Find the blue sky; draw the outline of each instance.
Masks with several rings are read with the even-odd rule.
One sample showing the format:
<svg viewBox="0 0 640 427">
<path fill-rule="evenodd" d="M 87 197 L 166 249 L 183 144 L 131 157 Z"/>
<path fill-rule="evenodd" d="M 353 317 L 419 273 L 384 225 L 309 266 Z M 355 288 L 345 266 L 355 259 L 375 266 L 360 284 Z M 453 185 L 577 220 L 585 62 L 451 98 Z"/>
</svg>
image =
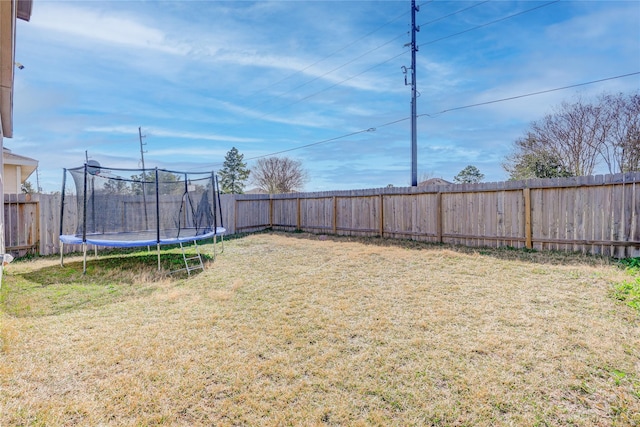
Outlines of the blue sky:
<svg viewBox="0 0 640 427">
<path fill-rule="evenodd" d="M 410 1 L 44 1 L 34 0 L 32 21 L 18 23 L 16 58 L 25 68 L 15 72 L 14 138 L 5 140 L 5 147 L 40 161 L 39 183 L 45 192 L 60 191 L 63 169 L 83 165 L 86 155 L 106 166 L 132 168 L 140 166 L 139 126 L 144 131 L 145 166 L 194 171 L 219 170 L 227 152 L 236 146 L 251 168 L 257 158 L 290 149 L 282 154 L 300 161 L 310 176 L 304 190 L 311 191 L 407 186 L 411 183 L 410 87 L 405 85 L 401 66 L 410 67 Z M 470 108 L 445 110 L 633 73 L 640 72 L 640 1 L 490 1 L 420 1 L 417 63 L 418 115 L 418 178 L 439 177 L 450 180 L 467 165 L 476 165 L 490 182 L 508 179 L 500 164 L 531 122 L 541 118 L 564 100 L 640 89 L 640 74 L 584 86 Z"/>
</svg>

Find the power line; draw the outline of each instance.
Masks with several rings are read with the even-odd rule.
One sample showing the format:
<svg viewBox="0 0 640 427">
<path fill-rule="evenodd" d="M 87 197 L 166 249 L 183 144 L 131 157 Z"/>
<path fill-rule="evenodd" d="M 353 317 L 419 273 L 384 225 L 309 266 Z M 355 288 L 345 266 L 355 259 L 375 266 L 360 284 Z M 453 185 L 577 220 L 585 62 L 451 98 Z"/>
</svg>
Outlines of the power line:
<svg viewBox="0 0 640 427">
<path fill-rule="evenodd" d="M 354 45 L 364 39 L 381 30 L 381 29 L 405 16 L 409 12 L 405 12 L 388 21 L 382 25 L 351 42 L 334 51 L 328 55 L 281 79 L 253 93 L 253 96 L 277 85 L 297 75 L 334 56 L 338 53 Z M 345 66 L 361 57 L 361 56 L 331 71 L 313 79 L 295 88 L 291 89 L 276 96 L 276 98 L 280 97 L 298 88 L 303 86 Z M 373 50 L 375 50 L 402 36 L 399 36 Z M 264 102 L 255 106 L 262 105 L 268 101 Z M 362 55 L 363 56 L 372 51 L 370 51 Z"/>
<path fill-rule="evenodd" d="M 640 70 L 639 72 L 635 72 L 617 76 L 600 79 L 588 82 L 565 86 L 557 88 L 539 91 L 510 97 L 463 106 L 447 109 L 436 113 L 428 114 L 422 114 L 419 116 L 428 116 L 432 117 L 438 115 L 448 112 L 497 103 L 516 99 L 538 95 L 572 88 L 579 87 L 602 82 L 631 76 L 640 74 Z"/>
<path fill-rule="evenodd" d="M 524 94 L 478 103 L 446 109 L 438 112 L 429 114 L 425 113 L 418 115 L 418 117 L 434 117 L 449 112 L 508 101 L 558 91 L 614 80 L 636 75 L 640 75 L 640 71 L 629 73 L 590 81 L 571 85 Z M 327 143 L 342 139 L 359 134 L 364 133 L 377 131 L 377 129 L 389 126 L 409 120 L 411 117 L 405 117 L 375 126 L 335 137 L 288 149 L 246 159 L 253 160 L 276 155 L 297 150 Z M 223 165 L 221 163 L 216 163 L 214 164 L 201 167 L 203 168 Z"/>
<path fill-rule="evenodd" d="M 481 5 L 489 2 L 491 0 L 485 0 L 480 2 L 462 9 L 456 11 L 448 14 L 427 22 L 419 25 L 420 27 L 425 26 L 431 24 L 463 12 Z"/>
<path fill-rule="evenodd" d="M 290 103 L 271 111 L 261 115 L 256 118 L 260 119 L 309 99 L 319 94 L 338 86 L 363 74 L 373 69 L 405 54 L 408 51 L 403 52 L 388 59 L 380 63 L 374 65 L 354 75 Z M 431 44 L 481 28 L 518 16 L 531 12 L 536 10 L 559 2 L 561 0 L 555 0 L 550 2 L 491 21 L 466 30 L 445 36 L 422 44 L 418 47 Z M 339 69 L 396 40 L 404 35 L 404 33 L 377 47 L 366 52 L 344 64 L 310 80 L 294 88 L 280 94 L 276 98 L 300 88 L 314 81 L 318 80 Z M 470 6 L 423 24 L 426 25 L 454 15 L 478 6 L 488 2 L 490 0 L 486 0 L 477 4 Z M 265 102 L 257 105 L 266 104 L 266 100 Z M 405 15 L 403 14 L 393 20 Z M 350 46 L 356 42 L 347 45 Z"/>
<path fill-rule="evenodd" d="M 370 128 L 361 130 L 329 139 L 328 139 L 312 143 L 297 147 L 276 152 L 264 155 L 252 157 L 245 160 L 253 160 L 280 154 L 296 150 L 326 143 L 352 136 L 363 133 L 370 132 L 374 132 L 377 128 Z"/>
<path fill-rule="evenodd" d="M 391 43 L 406 35 L 403 33 L 374 48 L 331 70 L 304 83 L 278 95 L 278 97 L 291 92 L 305 86 L 306 85 L 322 78 L 362 58 L 370 53 L 375 51 Z M 317 64 L 350 46 L 376 32 L 388 24 L 397 20 L 408 13 L 404 13 L 375 30 L 369 33 L 355 41 L 347 45 L 325 58 L 300 71 L 304 71 L 312 66 Z M 420 25 L 422 26 L 430 24 L 460 13 L 488 2 L 490 0 L 486 0 L 476 4 L 448 14 L 436 19 Z M 389 61 L 387 60 L 377 65 L 381 65 Z M 433 2 L 433 1 L 422 3 L 427 4 Z M 299 72 L 292 75 L 298 74 Z"/>
<path fill-rule="evenodd" d="M 283 109 L 297 104 L 306 100 L 323 92 L 327 91 L 359 76 L 379 66 L 389 62 L 409 52 L 406 50 L 380 63 L 374 65 L 358 73 L 322 89 L 288 104 L 278 109 L 276 109 L 257 118 L 262 118 L 266 117 L 275 112 L 279 111 Z"/>
<path fill-rule="evenodd" d="M 279 98 L 293 91 L 301 88 L 334 72 L 360 59 L 374 51 L 379 49 L 391 43 L 399 38 L 405 36 L 402 34 L 366 52 L 337 67 L 299 85 L 287 91 L 281 93 L 274 98 Z M 307 99 L 315 94 L 320 93 L 325 90 L 320 91 L 302 99 Z M 338 82 L 338 85 L 351 79 L 351 78 Z M 287 104 L 285 107 L 292 105 L 300 101 L 299 100 L 291 104 Z M 385 62 L 376 65 L 376 66 L 384 64 L 389 61 L 383 61 Z M 268 112 L 265 116 L 270 114 Z M 397 57 L 396 55 L 392 60 Z"/>
<path fill-rule="evenodd" d="M 488 26 L 508 19 L 546 7 L 556 3 L 560 3 L 560 0 L 556 0 L 537 6 L 533 8 L 529 9 L 492 21 L 452 34 L 421 44 L 420 47 L 438 42 L 452 37 L 467 33 L 468 32 Z"/>
</svg>

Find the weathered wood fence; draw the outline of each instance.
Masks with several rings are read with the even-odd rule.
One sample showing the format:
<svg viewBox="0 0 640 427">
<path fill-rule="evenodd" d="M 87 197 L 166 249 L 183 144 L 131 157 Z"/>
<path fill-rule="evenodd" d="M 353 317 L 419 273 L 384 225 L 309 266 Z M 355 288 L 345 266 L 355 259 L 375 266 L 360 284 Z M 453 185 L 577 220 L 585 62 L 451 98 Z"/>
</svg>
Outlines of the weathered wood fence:
<svg viewBox="0 0 640 427">
<path fill-rule="evenodd" d="M 21 194 L 9 194 L 4 196 L 5 236 L 6 251 L 15 255 L 22 256 L 29 253 L 46 255 L 59 253 L 60 204 L 62 199 L 57 195 L 35 194 L 31 195 Z"/>
<path fill-rule="evenodd" d="M 267 228 L 292 231 L 301 230 L 315 233 L 409 239 L 474 246 L 506 246 L 544 250 L 577 251 L 619 257 L 640 257 L 640 173 L 471 184 L 269 195 L 221 195 L 223 223 L 229 234 L 256 231 Z M 60 195 L 32 195 L 29 201 L 25 195 L 5 197 L 5 237 L 9 251 L 22 250 L 27 247 L 43 255 L 59 253 Z M 73 224 L 66 220 L 64 233 L 73 233 Z M 65 246 L 66 251 L 80 249 Z"/>
<path fill-rule="evenodd" d="M 10 194 L 4 196 L 5 240 L 5 244 L 7 251 L 20 256 L 30 253 L 36 253 L 39 249 L 39 237 L 40 214 L 39 210 L 40 206 L 38 202 L 31 200 L 31 197 L 23 194 Z"/>
<path fill-rule="evenodd" d="M 366 190 L 276 195 L 238 195 L 234 201 L 234 231 L 253 231 L 269 227 L 284 230 L 299 230 L 320 233 L 398 238 L 473 246 L 506 246 L 544 250 L 579 251 L 618 257 L 640 257 L 640 173 L 554 179 L 540 179 L 477 184 L 447 185 L 401 188 L 386 188 Z"/>
<path fill-rule="evenodd" d="M 5 195 L 5 239 L 6 251 L 18 256 L 22 256 L 28 253 L 37 253 L 43 255 L 59 254 L 60 250 L 59 236 L 60 232 L 61 198 L 60 194 L 50 194 L 16 195 Z M 127 210 L 127 206 L 140 203 L 139 197 L 124 197 L 119 201 L 125 205 L 123 212 L 124 221 L 132 231 L 136 229 L 144 229 L 144 217 L 139 214 L 145 210 L 135 208 Z M 63 228 L 63 234 L 74 234 L 78 223 L 81 219 L 77 211 L 75 196 L 66 195 Z M 222 195 L 222 213 L 225 227 L 226 219 L 230 217 L 230 208 L 233 204 L 233 196 Z M 64 248 L 66 253 L 82 251 L 81 245 L 72 245 L 66 244 Z M 149 204 L 149 212 L 155 212 L 155 201 Z M 180 203 L 178 202 L 175 210 L 179 209 Z M 181 201 L 181 195 L 177 200 Z"/>
</svg>

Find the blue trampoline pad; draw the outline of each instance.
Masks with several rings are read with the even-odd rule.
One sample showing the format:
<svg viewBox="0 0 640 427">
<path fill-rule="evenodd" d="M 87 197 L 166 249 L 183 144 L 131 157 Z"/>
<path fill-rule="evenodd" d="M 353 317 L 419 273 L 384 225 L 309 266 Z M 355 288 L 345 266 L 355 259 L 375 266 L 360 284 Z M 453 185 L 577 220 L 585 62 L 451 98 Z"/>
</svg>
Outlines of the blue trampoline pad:
<svg viewBox="0 0 640 427">
<path fill-rule="evenodd" d="M 207 239 L 216 236 L 224 235 L 226 229 L 222 227 L 218 227 L 214 230 L 209 230 L 205 232 L 191 228 L 186 228 L 178 230 L 161 230 L 160 241 L 158 242 L 156 230 L 129 232 L 107 233 L 87 233 L 85 242 L 96 246 L 117 247 L 125 248 L 128 247 L 151 246 L 156 244 L 165 245 L 184 243 Z M 83 244 L 83 239 L 82 235 L 59 235 L 60 241 L 66 244 Z"/>
</svg>

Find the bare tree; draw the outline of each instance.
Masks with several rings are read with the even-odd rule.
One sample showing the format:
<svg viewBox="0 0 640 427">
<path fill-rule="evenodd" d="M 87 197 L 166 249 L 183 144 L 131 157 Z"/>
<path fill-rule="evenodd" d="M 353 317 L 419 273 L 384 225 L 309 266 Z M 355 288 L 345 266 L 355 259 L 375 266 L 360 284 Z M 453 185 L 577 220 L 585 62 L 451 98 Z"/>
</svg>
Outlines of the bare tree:
<svg viewBox="0 0 640 427">
<path fill-rule="evenodd" d="M 252 170 L 252 182 L 259 188 L 271 194 L 282 193 L 288 193 L 301 189 L 307 180 L 307 173 L 302 167 L 302 162 L 294 160 L 287 157 L 271 157 L 259 159 Z"/>
<path fill-rule="evenodd" d="M 611 124 L 611 112 L 601 104 L 586 103 L 579 97 L 572 103 L 564 102 L 552 113 L 547 115 L 542 119 L 532 123 L 526 137 L 515 142 L 514 153 L 506 159 L 503 167 L 512 174 L 512 178 L 522 178 L 522 166 L 533 165 L 538 165 L 545 174 L 556 172 L 560 175 L 578 176 L 591 175 L 606 150 L 607 138 Z M 535 171 L 528 170 L 533 176 L 538 176 Z"/>
<path fill-rule="evenodd" d="M 553 114 L 549 114 L 539 121 L 532 123 L 531 132 L 536 143 L 560 162 L 563 168 L 575 176 L 592 175 L 599 159 L 599 155 L 606 138 L 607 115 L 600 106 L 584 103 L 579 97 L 576 102 L 572 103 L 563 102 Z"/>
<path fill-rule="evenodd" d="M 606 141 L 600 148 L 600 153 L 608 167 L 610 173 L 640 171 L 640 92 L 626 96 L 622 92 L 615 95 L 602 95 L 599 99 L 599 105 L 606 111 L 608 122 L 606 129 Z"/>
<path fill-rule="evenodd" d="M 610 173 L 628 172 L 640 170 L 640 92 L 630 94 L 600 95 L 595 103 L 585 103 L 579 98 L 573 103 L 564 102 L 551 114 L 546 115 L 543 119 L 532 123 L 526 137 L 515 141 L 513 153 L 506 157 L 503 167 L 510 174 L 510 179 L 521 179 L 535 177 L 574 176 L 591 175 L 600 161 L 604 161 Z"/>
</svg>

